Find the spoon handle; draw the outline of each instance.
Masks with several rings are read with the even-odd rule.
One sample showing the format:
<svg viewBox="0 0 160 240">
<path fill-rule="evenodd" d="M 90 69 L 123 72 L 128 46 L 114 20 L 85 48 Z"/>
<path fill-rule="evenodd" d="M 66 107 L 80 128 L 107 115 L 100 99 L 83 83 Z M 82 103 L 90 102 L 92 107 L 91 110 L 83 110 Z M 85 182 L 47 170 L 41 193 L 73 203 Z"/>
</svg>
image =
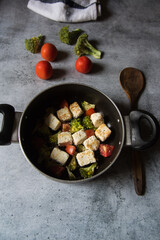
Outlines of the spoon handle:
<svg viewBox="0 0 160 240">
<path fill-rule="evenodd" d="M 143 162 L 141 157 L 141 153 L 138 151 L 133 149 L 131 154 L 132 160 L 132 169 L 134 182 L 135 190 L 138 195 L 142 195 L 144 194 L 145 184 L 144 167 Z"/>
<path fill-rule="evenodd" d="M 134 149 L 132 149 L 131 154 L 132 168 L 132 172 L 134 183 L 135 190 L 138 196 L 139 195 L 144 195 L 145 189 L 145 184 L 144 167 L 142 157 L 140 152 Z M 130 101 L 131 105 L 131 111 L 135 110 L 137 107 L 137 102 L 135 98 L 135 101 Z"/>
</svg>

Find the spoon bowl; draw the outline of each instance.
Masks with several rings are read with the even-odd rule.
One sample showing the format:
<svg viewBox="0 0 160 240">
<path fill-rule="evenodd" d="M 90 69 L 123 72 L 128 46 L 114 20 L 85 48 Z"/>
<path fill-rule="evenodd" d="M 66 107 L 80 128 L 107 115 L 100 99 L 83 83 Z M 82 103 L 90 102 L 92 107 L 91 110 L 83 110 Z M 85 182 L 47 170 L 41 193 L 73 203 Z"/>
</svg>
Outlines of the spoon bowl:
<svg viewBox="0 0 160 240">
<path fill-rule="evenodd" d="M 120 81 L 121 85 L 129 99 L 131 106 L 131 110 L 135 109 L 137 106 L 137 102 L 139 98 L 140 94 L 142 91 L 144 87 L 144 78 L 142 73 L 138 69 L 129 67 L 124 69 L 123 69 L 120 74 Z"/>
</svg>

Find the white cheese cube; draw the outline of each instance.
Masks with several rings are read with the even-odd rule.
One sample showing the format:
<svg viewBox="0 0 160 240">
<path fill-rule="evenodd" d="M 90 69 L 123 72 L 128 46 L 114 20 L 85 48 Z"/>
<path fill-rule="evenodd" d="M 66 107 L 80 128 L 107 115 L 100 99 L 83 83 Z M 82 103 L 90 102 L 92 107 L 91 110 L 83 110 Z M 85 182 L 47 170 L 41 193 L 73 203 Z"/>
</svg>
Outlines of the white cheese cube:
<svg viewBox="0 0 160 240">
<path fill-rule="evenodd" d="M 64 122 L 66 121 L 70 121 L 72 119 L 72 115 L 68 108 L 66 107 L 62 108 L 61 109 L 57 111 L 57 115 L 60 120 Z"/>
<path fill-rule="evenodd" d="M 87 136 L 84 130 L 82 129 L 78 131 L 72 135 L 75 146 L 76 145 L 82 144 L 83 142 L 87 137 Z"/>
<path fill-rule="evenodd" d="M 63 165 L 66 163 L 69 157 L 69 154 L 64 151 L 60 150 L 59 148 L 55 147 L 52 151 L 50 157 L 54 160 Z"/>
<path fill-rule="evenodd" d="M 100 142 L 94 135 L 85 140 L 83 144 L 84 144 L 85 148 L 93 151 L 97 151 L 99 147 Z"/>
<path fill-rule="evenodd" d="M 51 129 L 55 131 L 59 129 L 61 125 L 61 123 L 56 116 L 54 116 L 51 112 L 49 115 L 45 120 L 46 125 L 51 128 Z"/>
<path fill-rule="evenodd" d="M 58 134 L 58 145 L 61 146 L 66 146 L 68 144 L 72 144 L 72 136 L 70 132 L 62 132 Z"/>
<path fill-rule="evenodd" d="M 104 123 L 104 121 L 103 117 L 101 113 L 97 112 L 98 113 L 93 113 L 90 118 L 91 118 L 91 122 L 92 121 L 94 126 L 97 128 L 103 123 Z"/>
<path fill-rule="evenodd" d="M 95 163 L 96 161 L 95 157 L 94 156 L 94 152 L 90 150 L 86 150 L 86 151 L 79 153 L 76 155 L 77 161 L 80 166 L 84 166 L 89 164 L 91 163 Z"/>
<path fill-rule="evenodd" d="M 101 124 L 95 132 L 96 137 L 102 141 L 103 142 L 110 136 L 111 132 L 111 130 L 105 125 L 107 124 L 102 123 L 104 124 Z"/>
<path fill-rule="evenodd" d="M 77 102 L 73 102 L 75 103 L 72 103 L 69 107 L 72 114 L 74 118 L 78 118 L 79 117 L 83 114 L 83 111 Z"/>
</svg>

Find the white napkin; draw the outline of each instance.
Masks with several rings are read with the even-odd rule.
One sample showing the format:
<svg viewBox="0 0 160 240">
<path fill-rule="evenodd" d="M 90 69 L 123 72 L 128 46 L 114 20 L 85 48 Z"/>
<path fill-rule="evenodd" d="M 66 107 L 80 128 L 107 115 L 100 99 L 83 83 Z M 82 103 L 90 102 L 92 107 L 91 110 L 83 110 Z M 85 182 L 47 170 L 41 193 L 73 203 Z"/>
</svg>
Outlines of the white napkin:
<svg viewBox="0 0 160 240">
<path fill-rule="evenodd" d="M 96 18 L 101 15 L 101 6 L 99 0 L 29 0 L 27 7 L 35 12 L 44 16 L 50 19 L 61 22 L 81 22 L 94 20 L 98 19 Z"/>
</svg>

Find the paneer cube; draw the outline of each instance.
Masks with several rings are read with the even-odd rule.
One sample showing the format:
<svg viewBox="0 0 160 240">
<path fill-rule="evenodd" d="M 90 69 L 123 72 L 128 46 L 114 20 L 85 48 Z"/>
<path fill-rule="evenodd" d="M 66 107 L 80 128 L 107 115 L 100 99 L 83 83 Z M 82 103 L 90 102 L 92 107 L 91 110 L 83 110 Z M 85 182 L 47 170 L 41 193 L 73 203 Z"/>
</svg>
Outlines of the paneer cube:
<svg viewBox="0 0 160 240">
<path fill-rule="evenodd" d="M 89 164 L 91 163 L 95 163 L 96 161 L 95 157 L 94 156 L 94 152 L 90 150 L 87 150 L 83 152 L 77 154 L 76 157 L 77 161 L 80 166 L 84 166 Z"/>
<path fill-rule="evenodd" d="M 82 144 L 87 137 L 87 136 L 84 130 L 82 129 L 78 131 L 72 135 L 75 146 L 76 145 Z"/>
<path fill-rule="evenodd" d="M 97 128 L 103 123 L 104 123 L 104 121 L 103 117 L 101 113 L 97 112 L 98 113 L 93 113 L 91 116 L 91 120 L 94 126 Z"/>
<path fill-rule="evenodd" d="M 70 121 L 72 119 L 72 115 L 68 108 L 69 107 L 63 107 L 65 108 L 61 108 L 61 109 L 57 111 L 57 115 L 60 121 L 65 122 L 66 121 Z"/>
<path fill-rule="evenodd" d="M 52 151 L 50 156 L 51 158 L 52 159 L 63 165 L 66 163 L 69 157 L 69 154 L 64 151 L 60 150 L 59 148 L 55 147 Z"/>
<path fill-rule="evenodd" d="M 56 116 L 54 116 L 51 112 L 47 118 L 46 116 L 45 123 L 45 124 L 53 130 L 55 131 L 59 129 L 61 125 L 61 123 Z"/>
<path fill-rule="evenodd" d="M 78 118 L 79 117 L 83 114 L 83 111 L 77 102 L 73 102 L 75 103 L 72 103 L 69 107 L 72 114 L 74 118 Z"/>
<path fill-rule="evenodd" d="M 83 142 L 84 146 L 85 146 L 85 148 L 93 151 L 97 151 L 99 147 L 100 142 L 94 135 L 90 137 Z"/>
<path fill-rule="evenodd" d="M 58 145 L 61 146 L 66 146 L 68 144 L 72 144 L 72 136 L 70 132 L 62 132 L 58 134 Z"/>
<path fill-rule="evenodd" d="M 96 137 L 102 141 L 103 142 L 110 136 L 111 132 L 111 130 L 105 125 L 107 124 L 102 123 L 104 124 L 101 124 L 95 132 Z"/>
</svg>

